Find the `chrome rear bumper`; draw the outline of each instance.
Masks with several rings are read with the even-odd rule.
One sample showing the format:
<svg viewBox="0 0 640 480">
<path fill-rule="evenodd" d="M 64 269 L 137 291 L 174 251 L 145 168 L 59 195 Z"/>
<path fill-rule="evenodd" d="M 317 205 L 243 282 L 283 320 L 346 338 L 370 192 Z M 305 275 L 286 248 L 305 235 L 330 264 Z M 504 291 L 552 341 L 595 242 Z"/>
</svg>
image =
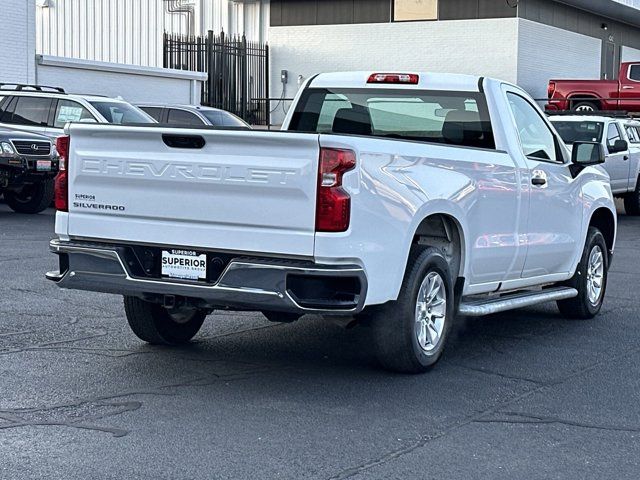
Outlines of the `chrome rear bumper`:
<svg viewBox="0 0 640 480">
<path fill-rule="evenodd" d="M 84 242 L 52 240 L 49 249 L 60 257 L 60 270 L 46 273 L 47 278 L 62 288 L 83 290 L 142 297 L 160 300 L 164 296 L 188 298 L 208 307 L 262 311 L 279 311 L 303 314 L 308 313 L 318 313 L 336 315 L 350 315 L 363 310 L 367 287 L 366 275 L 361 267 L 353 265 L 320 265 L 309 262 L 280 259 L 252 258 L 239 256 L 231 260 L 215 283 L 207 283 L 160 278 L 143 278 L 133 275 L 123 256 L 123 245 Z M 323 294 L 314 299 L 314 285 L 318 285 Z M 326 295 L 334 284 L 339 295 Z M 344 293 L 345 285 L 349 286 Z"/>
</svg>

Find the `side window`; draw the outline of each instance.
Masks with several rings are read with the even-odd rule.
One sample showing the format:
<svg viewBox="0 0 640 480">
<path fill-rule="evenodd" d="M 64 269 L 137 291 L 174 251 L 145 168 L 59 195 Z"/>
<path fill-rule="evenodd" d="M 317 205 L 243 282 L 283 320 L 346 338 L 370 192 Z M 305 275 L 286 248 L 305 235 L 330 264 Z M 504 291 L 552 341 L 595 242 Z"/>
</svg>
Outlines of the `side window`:
<svg viewBox="0 0 640 480">
<path fill-rule="evenodd" d="M 636 81 L 640 81 L 640 64 L 635 64 L 630 66 L 629 73 L 629 78 L 632 80 Z"/>
<path fill-rule="evenodd" d="M 511 110 L 513 114 L 523 151 L 526 156 L 533 159 L 556 162 L 563 159 L 558 159 L 555 136 L 551 130 L 544 121 L 538 112 L 525 98 L 513 93 L 507 93 L 508 98 Z"/>
<path fill-rule="evenodd" d="M 51 102 L 51 98 L 41 98 L 35 97 L 24 96 L 20 97 L 16 97 L 17 101 L 10 123 L 21 125 L 36 126 L 47 126 L 47 124 Z"/>
<path fill-rule="evenodd" d="M 621 133 L 617 124 L 615 123 L 610 123 L 607 132 L 607 147 L 610 151 L 614 146 L 615 142 L 622 139 L 621 137 Z"/>
<path fill-rule="evenodd" d="M 12 123 L 12 118 L 16 103 L 16 97 L 9 97 L 6 103 L 3 107 L 2 116 L 0 117 L 0 121 L 4 123 Z"/>
<path fill-rule="evenodd" d="M 162 113 L 162 108 L 160 107 L 153 107 L 141 106 L 139 108 L 156 120 L 158 122 L 160 122 Z"/>
<path fill-rule="evenodd" d="M 92 121 L 96 121 L 95 117 L 84 107 L 77 102 L 68 100 L 59 100 L 57 106 L 54 118 L 54 128 L 63 128 L 66 123 L 71 122 Z"/>
<path fill-rule="evenodd" d="M 625 127 L 628 138 L 629 136 L 629 141 L 632 143 L 639 143 L 640 141 L 640 137 L 638 137 L 638 135 L 637 128 L 633 126 L 629 125 Z"/>
<path fill-rule="evenodd" d="M 167 123 L 173 125 L 183 125 L 202 126 L 203 124 L 202 120 L 197 116 L 193 113 L 182 110 L 176 109 L 170 109 L 168 116 Z"/>
</svg>

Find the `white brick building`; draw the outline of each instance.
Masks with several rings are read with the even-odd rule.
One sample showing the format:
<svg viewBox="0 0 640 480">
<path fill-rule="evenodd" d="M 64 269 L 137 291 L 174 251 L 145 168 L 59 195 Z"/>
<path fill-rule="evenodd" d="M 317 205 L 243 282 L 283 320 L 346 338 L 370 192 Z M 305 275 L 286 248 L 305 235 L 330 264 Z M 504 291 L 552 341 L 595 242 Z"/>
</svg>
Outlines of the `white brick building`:
<svg viewBox="0 0 640 480">
<path fill-rule="evenodd" d="M 0 81 L 22 83 L 33 83 L 36 77 L 35 70 L 35 41 L 36 37 L 35 24 L 35 4 L 33 0 L 2 0 L 2 26 L 0 30 L 0 63 L 2 67 Z"/>
</svg>

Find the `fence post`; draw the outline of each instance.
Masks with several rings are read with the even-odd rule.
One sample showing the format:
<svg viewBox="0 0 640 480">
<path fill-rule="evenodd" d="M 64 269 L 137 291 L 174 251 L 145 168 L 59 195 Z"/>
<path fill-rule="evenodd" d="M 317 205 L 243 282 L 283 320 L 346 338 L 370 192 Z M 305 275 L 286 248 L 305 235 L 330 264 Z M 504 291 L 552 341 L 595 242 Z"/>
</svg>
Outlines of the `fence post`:
<svg viewBox="0 0 640 480">
<path fill-rule="evenodd" d="M 206 43 L 206 61 L 208 77 L 207 81 L 206 98 L 204 98 L 202 103 L 211 107 L 214 88 L 214 51 L 213 47 L 214 43 L 214 34 L 213 30 L 209 30 Z"/>
<path fill-rule="evenodd" d="M 242 118 L 246 118 L 247 114 L 247 88 L 248 84 L 247 67 L 247 41 L 244 33 L 242 36 L 242 42 L 240 58 L 241 64 L 241 83 L 240 87 L 241 115 Z"/>
<path fill-rule="evenodd" d="M 266 106 L 265 113 L 266 113 L 265 117 L 267 126 L 268 126 L 270 130 L 271 122 L 271 111 L 269 97 L 270 99 L 270 78 L 269 74 L 270 70 L 269 63 L 269 48 L 268 44 L 265 44 L 265 69 L 264 73 L 265 77 L 265 94 L 266 98 L 265 102 Z"/>
</svg>

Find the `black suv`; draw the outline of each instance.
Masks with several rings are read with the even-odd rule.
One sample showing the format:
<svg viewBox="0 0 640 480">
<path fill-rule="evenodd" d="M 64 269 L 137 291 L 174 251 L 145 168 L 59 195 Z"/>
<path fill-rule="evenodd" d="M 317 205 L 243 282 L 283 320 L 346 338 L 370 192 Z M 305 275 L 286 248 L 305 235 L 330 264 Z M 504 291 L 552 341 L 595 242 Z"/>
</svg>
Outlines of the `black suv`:
<svg viewBox="0 0 640 480">
<path fill-rule="evenodd" d="M 38 213 L 44 210 L 52 203 L 54 196 L 54 180 L 59 168 L 59 160 L 56 150 L 49 138 L 42 135 L 3 128 L 0 128 L 0 191 L 7 205 L 16 212 L 25 213 Z"/>
</svg>

